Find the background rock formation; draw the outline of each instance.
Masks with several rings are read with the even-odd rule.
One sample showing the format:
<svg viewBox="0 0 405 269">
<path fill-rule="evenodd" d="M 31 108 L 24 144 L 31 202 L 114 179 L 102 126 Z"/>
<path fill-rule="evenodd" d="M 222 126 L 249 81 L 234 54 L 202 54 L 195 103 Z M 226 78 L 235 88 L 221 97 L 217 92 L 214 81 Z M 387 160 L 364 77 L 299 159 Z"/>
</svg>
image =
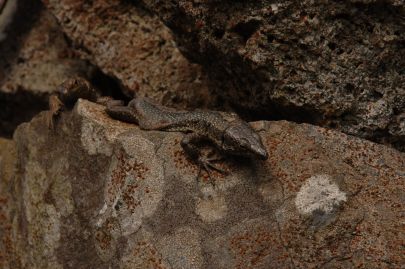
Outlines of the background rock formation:
<svg viewBox="0 0 405 269">
<path fill-rule="evenodd" d="M 90 65 L 75 56 L 58 25 L 56 20 L 49 12 L 44 9 L 39 1 L 24 0 L 7 1 L 7 6 L 11 5 L 16 2 L 15 13 L 10 15 L 2 13 L 1 18 L 8 16 L 12 17 L 10 24 L 4 25 L 3 39 L 0 43 L 0 135 L 11 136 L 17 125 L 24 121 L 28 121 L 38 112 L 47 108 L 47 99 L 49 94 L 55 91 L 57 86 L 64 80 L 72 76 L 78 75 L 89 78 L 91 71 Z"/>
<path fill-rule="evenodd" d="M 72 42 L 75 50 L 84 59 L 88 60 L 117 82 L 128 96 L 148 96 L 163 104 L 179 108 L 190 108 L 214 106 L 215 98 L 210 95 L 207 78 L 198 65 L 189 63 L 177 48 L 169 31 L 157 17 L 145 9 L 129 1 L 114 0 L 110 1 L 71 1 L 48 0 L 44 2 L 49 9 L 57 18 L 63 30 Z"/>
<path fill-rule="evenodd" d="M 158 14 L 173 31 L 180 48 L 190 59 L 202 64 L 219 87 L 218 91 L 224 98 L 245 109 L 249 109 L 274 119 L 287 119 L 314 123 L 339 129 L 348 133 L 382 142 L 387 141 L 401 148 L 405 142 L 405 6 L 403 1 L 212 1 L 173 0 L 169 1 L 143 0 L 146 6 Z"/>
</svg>

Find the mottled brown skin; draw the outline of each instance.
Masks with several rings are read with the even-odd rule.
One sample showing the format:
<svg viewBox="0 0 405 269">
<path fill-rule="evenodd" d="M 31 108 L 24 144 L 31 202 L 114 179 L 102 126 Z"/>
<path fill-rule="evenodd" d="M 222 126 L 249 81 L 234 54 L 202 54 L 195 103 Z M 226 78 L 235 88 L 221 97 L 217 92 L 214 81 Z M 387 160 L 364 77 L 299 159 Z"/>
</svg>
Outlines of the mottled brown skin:
<svg viewBox="0 0 405 269">
<path fill-rule="evenodd" d="M 187 152 L 189 156 L 196 160 L 200 166 L 208 172 L 210 168 L 223 172 L 211 163 L 218 159 L 204 157 L 200 152 L 201 146 L 201 142 L 207 141 L 211 143 L 222 152 L 226 154 L 259 158 L 264 160 L 268 158 L 268 154 L 262 142 L 260 137 L 248 124 L 233 113 L 229 113 L 213 111 L 204 111 L 200 110 L 192 111 L 177 111 L 154 103 L 146 98 L 134 98 L 126 107 L 122 101 L 112 100 L 106 102 L 107 107 L 106 111 L 109 116 L 115 119 L 126 122 L 138 124 L 141 129 L 146 130 L 178 131 L 186 133 L 181 142 L 183 149 Z M 59 114 L 60 110 L 65 106 L 71 105 L 79 98 L 87 99 L 93 101 L 97 101 L 98 97 L 96 92 L 85 79 L 76 78 L 64 82 L 59 88 L 58 95 L 50 98 L 50 118 L 52 119 Z"/>
<path fill-rule="evenodd" d="M 211 168 L 220 171 L 222 171 L 211 163 L 217 159 L 211 159 L 204 157 L 200 154 L 200 144 L 204 141 L 209 141 L 221 151 L 226 154 L 267 159 L 268 155 L 259 135 L 251 128 L 249 124 L 242 120 L 235 113 L 229 113 L 213 111 L 173 111 L 172 109 L 158 105 L 145 98 L 135 98 L 127 105 L 109 103 L 106 110 L 109 115 L 113 118 L 123 121 L 137 124 L 141 129 L 148 130 L 176 131 L 185 132 L 186 134 L 180 143 L 184 149 L 193 159 L 197 160 L 198 164 L 207 171 Z"/>
</svg>

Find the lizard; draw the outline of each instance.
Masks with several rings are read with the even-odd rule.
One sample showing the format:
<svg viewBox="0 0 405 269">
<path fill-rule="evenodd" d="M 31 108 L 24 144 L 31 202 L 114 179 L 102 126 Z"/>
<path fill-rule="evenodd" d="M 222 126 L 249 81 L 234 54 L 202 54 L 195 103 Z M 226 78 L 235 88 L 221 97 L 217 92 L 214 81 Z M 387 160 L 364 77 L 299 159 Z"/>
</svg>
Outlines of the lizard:
<svg viewBox="0 0 405 269">
<path fill-rule="evenodd" d="M 157 104 L 145 97 L 137 97 L 133 99 L 126 105 L 121 100 L 104 99 L 100 99 L 96 92 L 86 80 L 79 78 L 64 81 L 59 88 L 58 93 L 50 97 L 50 122 L 62 110 L 64 106 L 71 106 L 79 98 L 87 99 L 106 105 L 105 111 L 111 118 L 125 122 L 137 124 L 142 130 L 155 130 L 181 132 L 186 133 L 180 143 L 184 150 L 191 158 L 195 160 L 200 167 L 199 174 L 202 167 L 210 175 L 209 170 L 211 169 L 224 172 L 212 163 L 219 159 L 209 158 L 202 155 L 199 145 L 205 141 L 209 142 L 215 146 L 218 150 L 226 155 L 252 157 L 264 160 L 268 159 L 268 153 L 259 135 L 247 122 L 243 120 L 235 113 L 204 110 L 187 111 L 177 110 Z"/>
</svg>

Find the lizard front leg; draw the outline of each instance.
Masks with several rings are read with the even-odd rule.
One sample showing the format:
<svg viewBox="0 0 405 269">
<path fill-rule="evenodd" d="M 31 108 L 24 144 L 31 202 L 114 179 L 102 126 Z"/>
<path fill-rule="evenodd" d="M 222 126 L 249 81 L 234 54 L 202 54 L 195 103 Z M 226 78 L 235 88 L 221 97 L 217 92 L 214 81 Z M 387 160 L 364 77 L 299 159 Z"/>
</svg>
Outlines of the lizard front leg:
<svg viewBox="0 0 405 269">
<path fill-rule="evenodd" d="M 49 97 L 49 109 L 46 114 L 46 124 L 48 127 L 48 129 L 54 130 L 54 124 L 55 126 L 54 120 L 55 122 L 55 117 L 57 117 L 63 109 L 64 105 L 62 101 L 59 99 L 57 95 L 53 94 Z"/>
<path fill-rule="evenodd" d="M 202 155 L 200 147 L 201 143 L 205 140 L 202 136 L 195 133 L 188 133 L 190 134 L 185 134 L 181 142 L 181 145 L 185 151 L 191 158 L 197 162 L 199 166 L 199 170 L 197 178 L 199 178 L 202 168 L 207 172 L 210 179 L 212 183 L 214 183 L 211 177 L 210 170 L 215 170 L 221 173 L 226 174 L 226 172 L 213 164 L 213 162 L 221 159 L 216 158 L 208 158 Z"/>
</svg>

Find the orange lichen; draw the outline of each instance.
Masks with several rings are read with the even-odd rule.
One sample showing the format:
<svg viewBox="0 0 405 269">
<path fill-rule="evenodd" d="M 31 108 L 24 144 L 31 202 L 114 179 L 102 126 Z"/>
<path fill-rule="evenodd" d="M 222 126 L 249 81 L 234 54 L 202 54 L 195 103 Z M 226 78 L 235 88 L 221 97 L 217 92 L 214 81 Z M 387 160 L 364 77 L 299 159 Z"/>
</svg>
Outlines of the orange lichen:
<svg viewBox="0 0 405 269">
<path fill-rule="evenodd" d="M 122 198 L 122 202 L 124 203 L 128 210 L 134 213 L 136 208 L 141 204 L 141 201 L 137 200 L 135 195 L 137 191 L 143 191 L 145 194 L 150 192 L 149 188 L 145 187 L 143 182 L 146 178 L 146 173 L 150 170 L 143 162 L 136 160 L 128 160 L 122 150 L 116 156 L 118 163 L 111 173 L 111 181 L 107 189 L 107 193 L 109 198 L 110 203 L 114 202 L 116 196 L 121 194 Z"/>
</svg>

